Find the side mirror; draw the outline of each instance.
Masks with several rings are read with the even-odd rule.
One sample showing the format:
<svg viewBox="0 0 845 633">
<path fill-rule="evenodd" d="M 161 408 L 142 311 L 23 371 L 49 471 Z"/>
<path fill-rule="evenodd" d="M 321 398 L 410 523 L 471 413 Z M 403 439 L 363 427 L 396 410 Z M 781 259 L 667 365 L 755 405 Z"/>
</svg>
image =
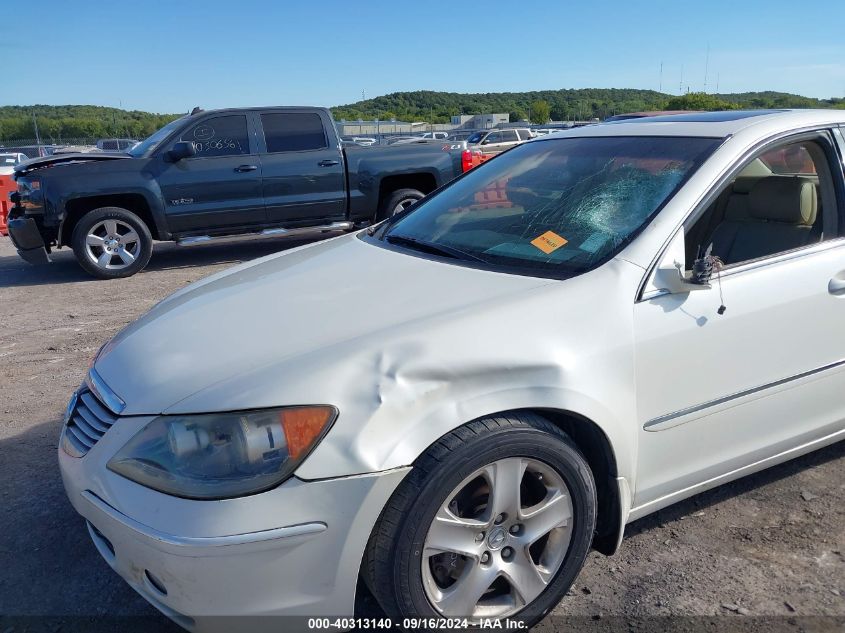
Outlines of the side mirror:
<svg viewBox="0 0 845 633">
<path fill-rule="evenodd" d="M 654 282 L 656 286 L 673 294 L 680 294 L 698 290 L 704 290 L 712 288 L 708 280 L 706 281 L 701 280 L 694 275 L 690 276 L 683 275 L 683 263 L 669 266 L 660 266 L 655 270 Z"/>
<path fill-rule="evenodd" d="M 684 271 L 685 265 L 685 247 L 683 230 L 681 230 L 672 240 L 664 253 L 660 262 L 654 272 L 650 285 L 651 289 L 667 291 L 672 294 L 680 294 L 698 290 L 704 290 L 712 288 L 709 282 L 713 269 L 712 261 L 702 258 L 695 261 L 691 275 L 686 275 Z"/>
<path fill-rule="evenodd" d="M 168 151 L 166 156 L 169 162 L 177 162 L 183 159 L 195 156 L 197 153 L 196 147 L 194 143 L 190 141 L 179 141 Z"/>
</svg>

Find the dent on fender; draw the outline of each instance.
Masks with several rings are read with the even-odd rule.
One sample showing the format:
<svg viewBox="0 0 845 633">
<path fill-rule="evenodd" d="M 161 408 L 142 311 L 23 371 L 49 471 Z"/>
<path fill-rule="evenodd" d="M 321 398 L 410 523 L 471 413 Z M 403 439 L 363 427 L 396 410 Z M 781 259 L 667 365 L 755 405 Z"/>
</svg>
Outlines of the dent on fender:
<svg viewBox="0 0 845 633">
<path fill-rule="evenodd" d="M 566 354 L 529 364 L 474 360 L 458 361 L 446 365 L 427 363 L 422 344 L 412 344 L 381 352 L 373 357 L 371 367 L 374 375 L 369 422 L 350 448 L 363 464 L 375 471 L 410 465 L 422 451 L 442 436 L 471 420 L 501 412 L 518 409 L 551 409 L 570 412 L 592 420 L 610 420 L 614 416 L 601 402 L 591 399 L 566 384 L 574 359 Z M 404 433 L 396 434 L 396 426 L 402 425 Z"/>
</svg>

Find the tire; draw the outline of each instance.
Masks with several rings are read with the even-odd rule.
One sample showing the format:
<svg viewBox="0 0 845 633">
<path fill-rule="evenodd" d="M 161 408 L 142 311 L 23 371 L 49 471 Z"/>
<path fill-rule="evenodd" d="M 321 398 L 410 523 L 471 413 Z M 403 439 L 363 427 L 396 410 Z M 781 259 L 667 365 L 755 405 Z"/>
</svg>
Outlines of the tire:
<svg viewBox="0 0 845 633">
<path fill-rule="evenodd" d="M 383 199 L 378 212 L 378 220 L 386 219 L 402 211 L 412 204 L 425 197 L 425 194 L 418 190 L 409 188 L 402 188 L 391 193 Z"/>
<path fill-rule="evenodd" d="M 547 615 L 568 591 L 585 562 L 595 529 L 597 508 L 595 482 L 587 462 L 568 436 L 542 417 L 529 413 L 517 412 L 470 422 L 441 438 L 422 455 L 389 500 L 375 526 L 365 554 L 363 571 L 367 585 L 390 618 L 469 617 L 472 622 L 484 617 L 516 618 L 531 627 Z M 518 511 L 495 516 L 516 487 L 497 486 L 496 481 L 509 481 L 519 483 Z M 559 525 L 535 540 L 551 524 Z M 571 518 L 560 523 L 568 507 Z M 521 464 L 526 464 L 523 477 L 518 475 Z M 505 491 L 505 497 L 488 491 Z M 482 596 L 472 603 L 480 588 Z M 469 554 L 456 555 L 455 548 Z M 546 515 L 534 509 L 543 507 Z M 469 540 L 465 526 L 469 522 Z"/>
<path fill-rule="evenodd" d="M 104 207 L 90 211 L 79 220 L 74 228 L 71 239 L 71 245 L 77 260 L 82 268 L 95 277 L 102 279 L 110 279 L 128 277 L 140 271 L 147 265 L 152 253 L 152 238 L 148 227 L 135 213 L 119 207 Z"/>
</svg>

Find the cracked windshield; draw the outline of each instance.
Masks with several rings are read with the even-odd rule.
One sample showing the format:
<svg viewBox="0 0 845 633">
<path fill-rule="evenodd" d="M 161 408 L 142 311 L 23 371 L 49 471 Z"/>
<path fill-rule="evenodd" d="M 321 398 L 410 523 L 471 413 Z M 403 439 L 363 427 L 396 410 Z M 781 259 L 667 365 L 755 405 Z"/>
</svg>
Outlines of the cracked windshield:
<svg viewBox="0 0 845 633">
<path fill-rule="evenodd" d="M 474 171 L 386 227 L 380 237 L 389 243 L 413 250 L 469 262 L 479 266 L 538 275 L 571 275 L 589 270 L 615 254 L 643 228 L 701 162 L 714 150 L 719 140 L 706 138 L 672 137 L 589 137 L 527 143 L 496 158 L 486 169 Z"/>
</svg>

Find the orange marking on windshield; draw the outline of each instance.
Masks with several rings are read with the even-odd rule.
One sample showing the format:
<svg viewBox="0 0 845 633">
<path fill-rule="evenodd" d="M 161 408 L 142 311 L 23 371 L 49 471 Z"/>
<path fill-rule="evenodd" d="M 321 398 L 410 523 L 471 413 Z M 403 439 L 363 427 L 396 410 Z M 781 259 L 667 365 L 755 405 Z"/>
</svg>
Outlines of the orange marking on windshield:
<svg viewBox="0 0 845 633">
<path fill-rule="evenodd" d="M 568 243 L 568 240 L 557 234 L 552 231 L 548 231 L 531 241 L 531 244 L 546 254 L 549 254 Z"/>
</svg>

